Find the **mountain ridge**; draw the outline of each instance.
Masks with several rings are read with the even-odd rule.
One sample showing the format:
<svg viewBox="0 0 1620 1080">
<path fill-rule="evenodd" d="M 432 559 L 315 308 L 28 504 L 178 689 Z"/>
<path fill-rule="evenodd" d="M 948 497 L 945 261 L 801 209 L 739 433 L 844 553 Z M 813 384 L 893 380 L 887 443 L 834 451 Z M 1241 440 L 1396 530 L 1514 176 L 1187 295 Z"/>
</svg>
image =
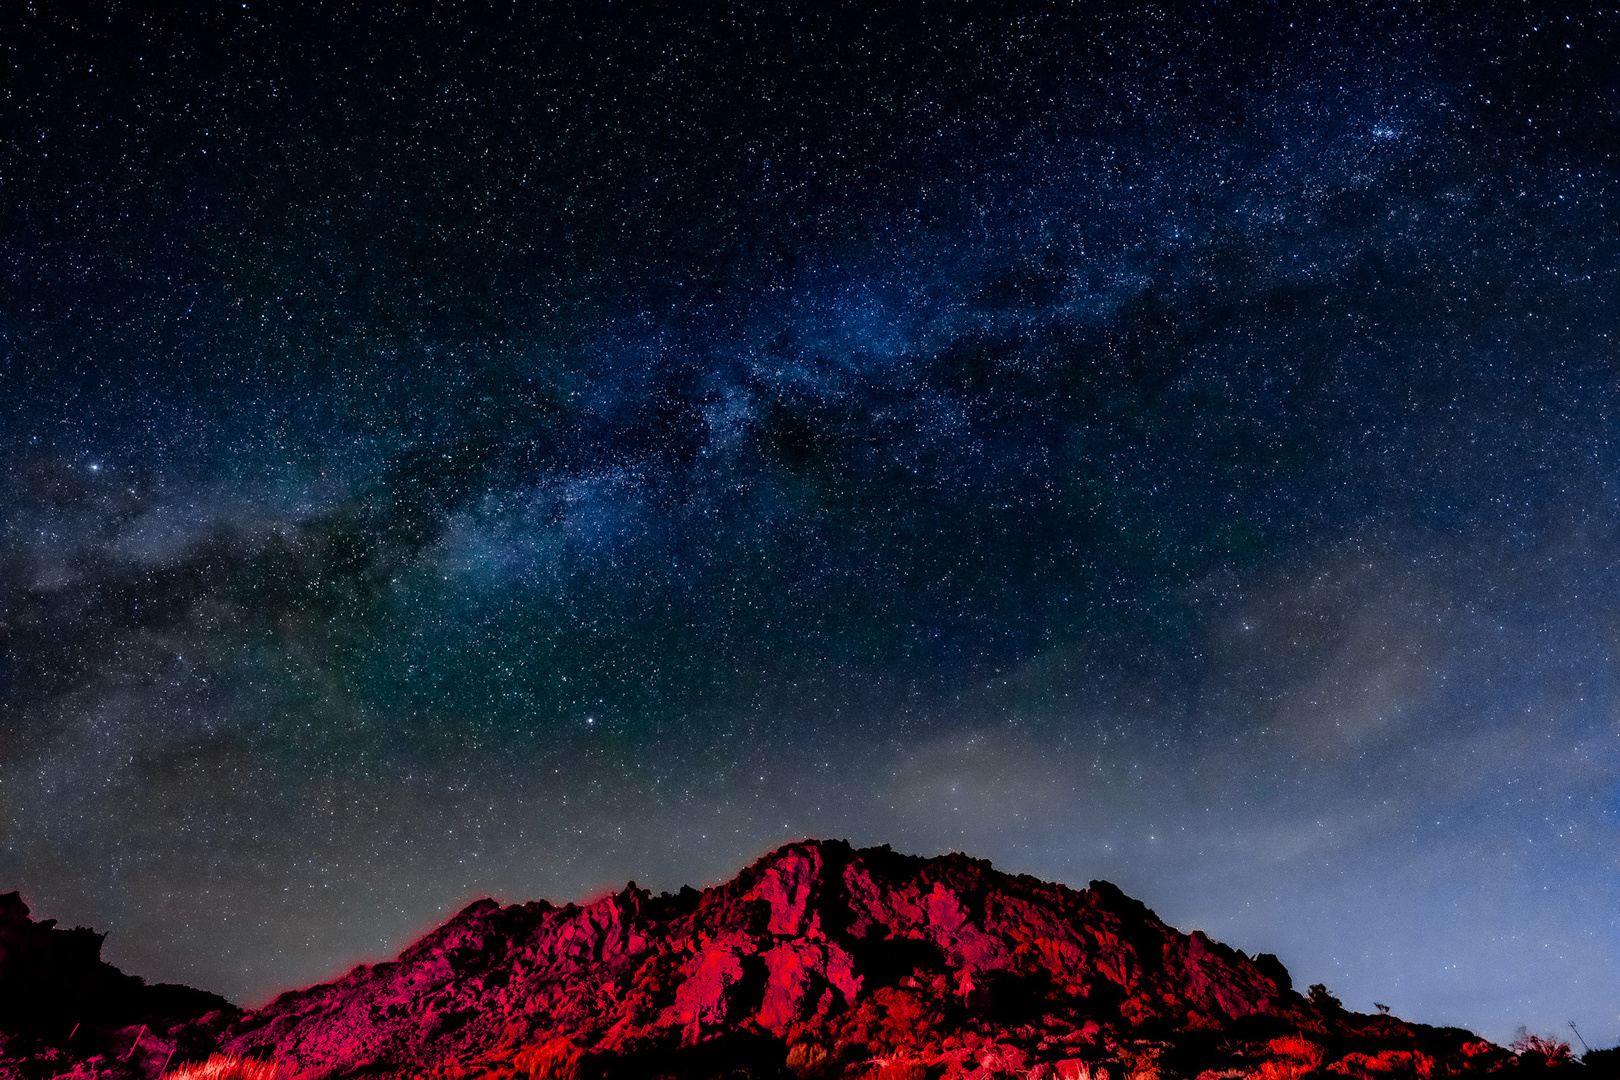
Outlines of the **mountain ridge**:
<svg viewBox="0 0 1620 1080">
<path fill-rule="evenodd" d="M 1524 1068 L 1525 1060 L 1468 1032 L 1349 1012 L 1320 986 L 1301 996 L 1276 956 L 1250 956 L 1195 931 L 1183 934 L 1107 881 L 1093 881 L 1085 891 L 999 871 L 962 853 L 926 858 L 834 841 L 804 840 L 777 848 L 720 885 L 655 895 L 633 883 L 587 904 L 473 902 L 387 962 L 358 965 L 340 979 L 286 992 L 251 1012 L 196 998 L 171 1017 L 149 1019 L 122 1061 L 116 1032 L 76 1050 L 35 1037 L 40 1053 L 0 1060 L 0 1078 L 62 1075 L 146 1078 L 213 1053 L 277 1061 L 285 1075 L 321 1080 L 366 1076 L 506 1080 L 648 1076 L 876 1076 L 930 1080 L 1017 1076 L 1045 1080 L 1294 1080 L 1314 1074 L 1370 1079 L 1484 1074 Z"/>
</svg>

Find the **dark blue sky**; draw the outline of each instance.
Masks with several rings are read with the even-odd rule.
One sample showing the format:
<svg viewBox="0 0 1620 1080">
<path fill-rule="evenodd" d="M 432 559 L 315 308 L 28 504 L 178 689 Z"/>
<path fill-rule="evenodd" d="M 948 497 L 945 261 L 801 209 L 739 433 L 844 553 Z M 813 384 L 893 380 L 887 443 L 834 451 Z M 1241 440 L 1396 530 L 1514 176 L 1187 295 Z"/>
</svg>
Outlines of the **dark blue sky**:
<svg viewBox="0 0 1620 1080">
<path fill-rule="evenodd" d="M 1519 1024 L 1557 1035 L 1572 1016 L 1597 1046 L 1620 1041 L 1620 728 L 1617 724 L 1620 245 L 1615 11 L 1346 12 L 1341 5 L 1088 6 L 1078 14 L 968 6 L 553 4 L 523 17 L 479 6 L 249 4 L 41 6 L 0 16 L 0 875 L 43 915 L 110 929 L 109 956 L 131 970 L 254 1000 L 386 954 L 472 896 L 576 898 L 632 878 L 657 887 L 716 881 L 777 842 L 817 834 L 929 853 L 958 848 L 1049 879 L 1111 878 L 1176 924 L 1283 957 L 1299 982 L 1505 1041 Z"/>
</svg>

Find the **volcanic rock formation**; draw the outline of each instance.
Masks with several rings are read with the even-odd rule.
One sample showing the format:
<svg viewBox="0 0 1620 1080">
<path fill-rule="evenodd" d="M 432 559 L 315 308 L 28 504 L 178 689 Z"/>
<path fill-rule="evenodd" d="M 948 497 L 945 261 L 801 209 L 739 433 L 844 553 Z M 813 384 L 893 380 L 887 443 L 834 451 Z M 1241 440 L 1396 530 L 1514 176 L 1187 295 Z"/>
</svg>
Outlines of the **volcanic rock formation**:
<svg viewBox="0 0 1620 1080">
<path fill-rule="evenodd" d="M 873 1076 L 888 1080 L 948 1080 L 1013 1076 L 1060 1080 L 1289 1079 L 1324 1073 L 1365 1080 L 1518 1071 L 1517 1057 L 1468 1033 L 1347 1012 L 1320 986 L 1301 997 L 1274 956 L 1249 957 L 1197 933 L 1181 934 L 1106 881 L 1082 891 L 994 871 L 988 863 L 959 855 L 922 859 L 834 842 L 807 841 L 783 847 L 716 888 L 654 896 L 634 885 L 588 905 L 474 903 L 391 962 L 357 968 L 336 982 L 288 993 L 250 1014 L 187 1003 L 191 1018 L 147 1037 L 182 1063 L 215 1051 L 279 1062 L 284 1077 L 588 1078 L 673 1076 Z M 81 1075 L 153 1076 L 152 1057 L 89 1060 L 58 1046 L 53 1064 L 25 1056 L 0 1064 L 0 1076 L 51 1076 L 70 1058 Z"/>
</svg>

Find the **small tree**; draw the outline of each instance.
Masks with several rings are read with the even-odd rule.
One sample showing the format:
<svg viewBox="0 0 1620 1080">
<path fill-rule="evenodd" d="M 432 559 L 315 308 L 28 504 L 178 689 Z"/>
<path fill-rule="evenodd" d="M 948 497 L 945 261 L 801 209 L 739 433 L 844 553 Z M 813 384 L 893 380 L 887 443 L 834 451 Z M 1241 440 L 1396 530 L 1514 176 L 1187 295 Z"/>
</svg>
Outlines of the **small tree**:
<svg viewBox="0 0 1620 1080">
<path fill-rule="evenodd" d="M 1342 1002 L 1337 997 L 1330 993 L 1324 984 L 1319 983 L 1309 986 L 1308 996 L 1310 1003 L 1320 1008 L 1342 1008 Z"/>
</svg>

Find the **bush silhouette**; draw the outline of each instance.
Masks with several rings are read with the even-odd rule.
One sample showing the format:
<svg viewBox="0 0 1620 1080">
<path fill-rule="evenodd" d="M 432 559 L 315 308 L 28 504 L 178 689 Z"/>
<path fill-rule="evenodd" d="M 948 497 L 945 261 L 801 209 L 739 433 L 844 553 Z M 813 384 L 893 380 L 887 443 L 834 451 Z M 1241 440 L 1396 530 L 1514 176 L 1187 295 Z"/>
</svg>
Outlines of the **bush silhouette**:
<svg viewBox="0 0 1620 1080">
<path fill-rule="evenodd" d="M 1533 1066 L 1539 1064 L 1554 1066 L 1569 1064 L 1572 1060 L 1569 1044 L 1558 1040 L 1529 1033 L 1522 1027 L 1509 1047 L 1521 1059 L 1521 1064 Z"/>
</svg>

